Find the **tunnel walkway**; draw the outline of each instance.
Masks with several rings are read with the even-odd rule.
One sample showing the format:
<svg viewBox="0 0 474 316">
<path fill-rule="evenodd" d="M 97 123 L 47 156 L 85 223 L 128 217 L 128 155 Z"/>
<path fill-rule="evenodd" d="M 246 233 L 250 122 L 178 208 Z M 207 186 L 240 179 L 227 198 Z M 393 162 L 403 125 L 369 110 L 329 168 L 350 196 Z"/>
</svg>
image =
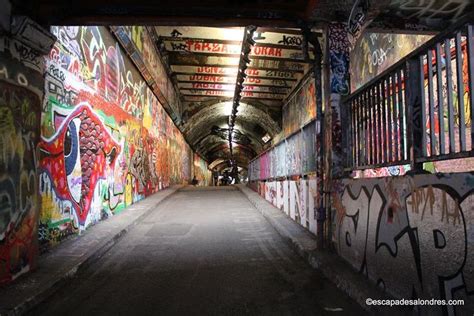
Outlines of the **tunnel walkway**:
<svg viewBox="0 0 474 316">
<path fill-rule="evenodd" d="M 318 315 L 333 314 L 339 311 L 352 315 L 364 314 L 359 306 L 336 288 L 333 284 L 307 265 L 297 254 L 293 252 L 267 221 L 250 203 L 240 191 L 228 188 L 187 188 L 174 194 L 143 219 L 119 242 L 105 256 L 82 272 L 78 278 L 56 293 L 47 301 L 31 312 L 31 315 L 75 315 L 98 314 L 133 315 L 139 314 L 158 315 Z"/>
</svg>

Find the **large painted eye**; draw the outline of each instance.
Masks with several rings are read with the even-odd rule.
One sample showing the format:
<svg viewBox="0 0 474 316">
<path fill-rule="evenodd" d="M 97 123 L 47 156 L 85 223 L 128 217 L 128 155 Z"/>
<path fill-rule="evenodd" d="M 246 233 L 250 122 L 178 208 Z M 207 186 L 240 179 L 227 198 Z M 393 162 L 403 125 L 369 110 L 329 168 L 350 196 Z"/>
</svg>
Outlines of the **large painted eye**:
<svg viewBox="0 0 474 316">
<path fill-rule="evenodd" d="M 67 180 L 69 191 L 73 199 L 74 199 L 78 204 L 81 198 L 82 176 L 81 169 L 81 163 L 79 149 L 79 129 L 81 122 L 81 118 L 75 118 L 68 124 L 66 132 L 64 138 L 64 145 L 63 149 L 64 157 L 64 161 Z"/>
<path fill-rule="evenodd" d="M 75 121 L 79 119 L 73 119 L 68 125 L 67 130 L 64 137 L 64 146 L 63 150 L 65 163 L 66 174 L 69 175 L 73 172 L 78 158 L 79 150 L 78 134 L 77 129 L 77 123 L 79 123 Z"/>
</svg>

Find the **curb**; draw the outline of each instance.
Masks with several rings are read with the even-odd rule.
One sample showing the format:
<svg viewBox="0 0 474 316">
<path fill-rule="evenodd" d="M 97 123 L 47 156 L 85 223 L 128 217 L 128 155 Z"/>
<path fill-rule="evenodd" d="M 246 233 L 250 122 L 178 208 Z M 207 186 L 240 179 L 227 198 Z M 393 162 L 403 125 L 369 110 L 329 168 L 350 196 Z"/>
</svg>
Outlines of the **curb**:
<svg viewBox="0 0 474 316">
<path fill-rule="evenodd" d="M 170 189 L 170 192 L 151 205 L 139 216 L 133 220 L 117 233 L 112 236 L 101 245 L 86 258 L 82 261 L 66 271 L 57 279 L 52 282 L 33 295 L 14 307 L 3 310 L 0 306 L 0 316 L 11 316 L 22 315 L 32 310 L 74 279 L 84 270 L 90 266 L 104 255 L 114 246 L 136 225 L 148 215 L 159 205 L 165 201 L 171 196 L 180 190 L 183 187 L 181 186 Z M 140 203 L 136 203 L 133 205 L 137 205 Z M 141 200 L 145 201 L 146 199 Z"/>
<path fill-rule="evenodd" d="M 316 249 L 316 239 L 314 235 L 288 217 L 287 215 L 264 199 L 256 192 L 245 186 L 241 185 L 236 186 L 257 210 L 261 212 L 264 217 L 275 229 L 289 246 L 299 255 L 313 268 L 318 270 L 338 288 L 359 304 L 362 308 L 371 314 L 395 315 L 406 314 L 410 314 L 414 311 L 396 306 L 392 307 L 376 306 L 366 304 L 366 299 L 371 298 L 375 300 L 390 300 L 395 298 L 383 292 L 360 273 L 357 273 L 349 264 L 336 254 L 321 250 Z M 290 232 L 281 221 L 289 221 L 295 230 L 298 230 L 296 237 L 294 232 Z M 273 217 L 273 213 L 277 212 L 280 214 Z"/>
</svg>

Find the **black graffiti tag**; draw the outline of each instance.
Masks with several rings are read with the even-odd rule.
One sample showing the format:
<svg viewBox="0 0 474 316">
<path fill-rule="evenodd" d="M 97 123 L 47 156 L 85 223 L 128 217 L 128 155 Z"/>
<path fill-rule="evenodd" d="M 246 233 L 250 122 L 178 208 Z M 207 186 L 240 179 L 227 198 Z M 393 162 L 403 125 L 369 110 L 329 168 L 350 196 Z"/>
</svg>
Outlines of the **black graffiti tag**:
<svg viewBox="0 0 474 316">
<path fill-rule="evenodd" d="M 299 46 L 302 44 L 302 40 L 301 37 L 295 36 L 289 36 L 283 35 L 283 39 L 278 42 L 280 44 L 292 46 Z"/>
</svg>

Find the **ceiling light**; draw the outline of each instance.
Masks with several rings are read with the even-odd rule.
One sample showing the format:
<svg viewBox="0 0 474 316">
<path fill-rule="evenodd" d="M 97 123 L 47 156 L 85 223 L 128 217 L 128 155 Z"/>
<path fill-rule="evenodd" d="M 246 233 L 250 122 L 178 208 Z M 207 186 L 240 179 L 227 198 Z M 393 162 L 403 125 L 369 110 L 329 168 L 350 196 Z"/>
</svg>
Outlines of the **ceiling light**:
<svg viewBox="0 0 474 316">
<path fill-rule="evenodd" d="M 271 138 L 269 134 L 268 133 L 266 134 L 262 137 L 262 141 L 265 143 L 267 143 Z"/>
</svg>

